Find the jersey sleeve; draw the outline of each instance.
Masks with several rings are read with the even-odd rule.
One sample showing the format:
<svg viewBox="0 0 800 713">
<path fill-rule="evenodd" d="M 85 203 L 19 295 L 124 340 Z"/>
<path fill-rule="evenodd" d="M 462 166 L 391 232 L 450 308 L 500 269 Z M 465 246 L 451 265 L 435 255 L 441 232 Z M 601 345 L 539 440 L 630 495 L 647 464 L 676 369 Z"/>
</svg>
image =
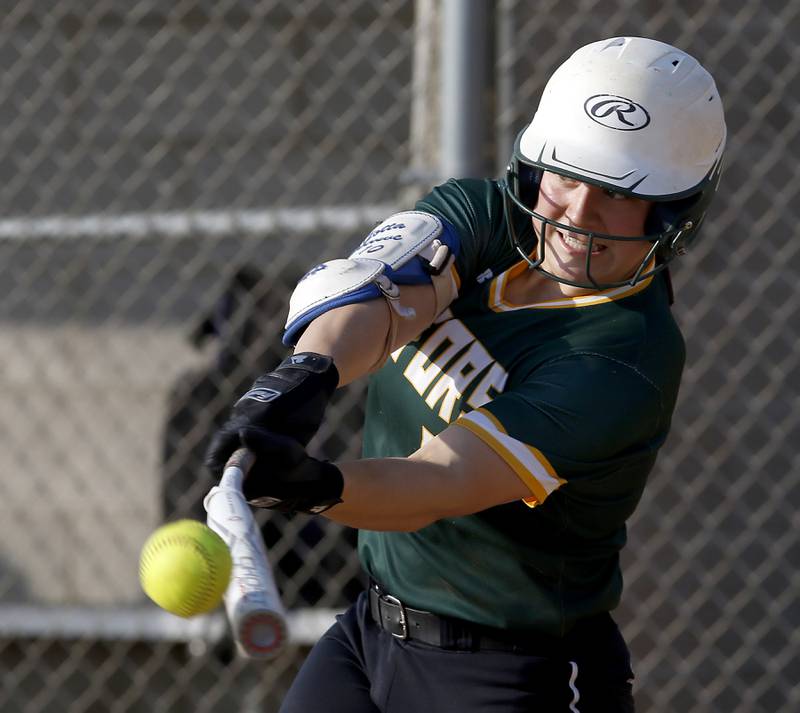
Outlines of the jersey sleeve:
<svg viewBox="0 0 800 713">
<path fill-rule="evenodd" d="M 655 460 L 655 454 L 667 435 L 671 413 L 658 387 L 632 366 L 605 356 L 572 354 L 542 365 L 526 380 L 483 406 L 460 417 L 455 423 L 470 430 L 503 458 L 530 489 L 531 497 L 525 501 L 531 506 L 543 503 L 558 488 L 591 490 L 591 481 L 613 480 L 614 475 L 632 467 L 649 470 Z"/>
<path fill-rule="evenodd" d="M 510 255 L 503 211 L 502 193 L 495 181 L 472 179 L 452 179 L 433 190 L 416 204 L 416 209 L 436 215 L 446 221 L 454 228 L 460 243 L 455 265 L 456 277 L 459 286 L 473 282 L 485 271 Z"/>
</svg>

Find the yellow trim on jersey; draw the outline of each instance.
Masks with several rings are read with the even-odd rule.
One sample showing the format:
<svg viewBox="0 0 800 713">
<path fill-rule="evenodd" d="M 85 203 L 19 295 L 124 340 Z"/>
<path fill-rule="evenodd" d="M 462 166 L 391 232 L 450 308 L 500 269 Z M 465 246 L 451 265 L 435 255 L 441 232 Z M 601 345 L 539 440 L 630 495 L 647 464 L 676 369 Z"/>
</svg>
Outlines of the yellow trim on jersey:
<svg viewBox="0 0 800 713">
<path fill-rule="evenodd" d="M 454 423 L 470 430 L 498 454 L 514 471 L 520 479 L 531 491 L 534 497 L 522 500 L 531 507 L 542 502 L 554 491 L 566 482 L 556 474 L 555 470 L 541 451 L 510 436 L 497 418 L 484 408 L 480 408 L 458 418 Z"/>
<path fill-rule="evenodd" d="M 496 312 L 502 312 L 526 309 L 550 309 L 583 307 L 606 303 L 634 295 L 649 286 L 652 281 L 652 276 L 632 286 L 628 285 L 607 289 L 584 295 L 547 300 L 542 302 L 518 305 L 505 300 L 505 292 L 510 281 L 517 277 L 528 268 L 527 263 L 521 261 L 499 275 L 492 281 L 489 292 L 490 298 L 489 307 Z M 654 266 L 652 262 L 644 271 L 650 271 Z"/>
<path fill-rule="evenodd" d="M 450 272 L 451 276 L 455 283 L 457 293 L 460 292 L 461 286 L 461 279 L 457 269 L 455 265 L 455 261 L 454 260 L 450 267 Z"/>
</svg>

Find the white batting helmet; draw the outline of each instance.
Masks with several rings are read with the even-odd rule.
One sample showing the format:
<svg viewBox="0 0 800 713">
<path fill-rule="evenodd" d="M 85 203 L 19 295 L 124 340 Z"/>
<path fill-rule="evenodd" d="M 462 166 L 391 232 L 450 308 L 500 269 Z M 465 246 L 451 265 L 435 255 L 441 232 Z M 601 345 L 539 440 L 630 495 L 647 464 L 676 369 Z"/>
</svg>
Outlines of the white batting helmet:
<svg viewBox="0 0 800 713">
<path fill-rule="evenodd" d="M 510 215 L 511 204 L 539 220 L 547 220 L 534 212 L 541 171 L 549 171 L 654 202 L 644 235 L 636 237 L 654 244 L 630 283 L 646 278 L 685 250 L 695 238 L 718 184 L 726 136 L 723 108 L 713 78 L 693 57 L 670 45 L 655 40 L 636 37 L 619 37 L 592 43 L 576 51 L 549 79 L 531 123 L 517 137 L 506 181 L 506 203 L 513 243 L 533 266 L 539 268 L 544 255 L 543 229 L 535 264 L 519 245 Z M 618 236 L 586 233 L 591 238 L 622 239 Z M 658 261 L 655 270 L 643 271 L 654 256 Z M 589 272 L 590 286 L 599 287 Z"/>
</svg>

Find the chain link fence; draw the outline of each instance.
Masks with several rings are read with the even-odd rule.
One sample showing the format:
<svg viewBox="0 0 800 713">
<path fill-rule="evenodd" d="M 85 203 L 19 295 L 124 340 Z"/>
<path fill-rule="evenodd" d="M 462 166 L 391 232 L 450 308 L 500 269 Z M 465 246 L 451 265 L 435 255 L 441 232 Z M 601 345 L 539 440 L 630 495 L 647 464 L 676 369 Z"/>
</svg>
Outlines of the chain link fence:
<svg viewBox="0 0 800 713">
<path fill-rule="evenodd" d="M 0 712 L 274 711 L 325 617 L 353 600 L 362 585 L 352 533 L 318 518 L 259 514 L 285 601 L 293 613 L 294 648 L 268 667 L 235 656 L 219 616 L 177 624 L 146 605 L 135 576 L 139 547 L 164 518 L 196 517 L 210 482 L 200 463 L 206 437 L 245 385 L 285 354 L 279 340 L 288 292 L 309 264 L 340 255 L 389 211 L 406 205 L 436 171 L 435 151 L 420 125 L 437 117 L 429 59 L 438 2 L 269 0 L 153 2 L 15 0 L 1 18 L 3 132 L 0 136 L 0 314 L 2 469 L 7 491 L 0 505 Z M 674 427 L 631 528 L 625 558 L 626 594 L 618 615 L 635 655 L 639 711 L 740 712 L 800 710 L 800 520 L 800 424 L 798 364 L 800 250 L 794 236 L 800 181 L 797 176 L 800 0 L 734 4 L 631 2 L 532 3 L 498 0 L 494 6 L 493 156 L 499 173 L 551 70 L 578 45 L 613 34 L 643 34 L 675 43 L 699 57 L 716 75 L 730 127 L 727 170 L 702 242 L 675 272 L 677 310 L 690 354 Z M 359 453 L 363 386 L 341 391 L 312 449 L 330 458 Z"/>
</svg>

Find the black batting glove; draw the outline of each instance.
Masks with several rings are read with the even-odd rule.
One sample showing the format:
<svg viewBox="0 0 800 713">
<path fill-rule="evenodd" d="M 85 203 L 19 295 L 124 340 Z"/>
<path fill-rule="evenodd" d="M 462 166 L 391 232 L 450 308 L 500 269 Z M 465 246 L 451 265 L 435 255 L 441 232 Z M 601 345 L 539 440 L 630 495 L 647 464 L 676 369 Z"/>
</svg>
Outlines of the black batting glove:
<svg viewBox="0 0 800 713">
<path fill-rule="evenodd" d="M 251 505 L 286 512 L 320 513 L 340 502 L 343 490 L 343 477 L 340 470 L 332 463 L 315 459 L 307 454 L 302 444 L 292 438 L 253 427 L 240 429 L 241 442 L 256 455 L 255 462 L 245 477 L 243 485 L 243 494 Z"/>
<path fill-rule="evenodd" d="M 215 434 L 206 453 L 206 464 L 214 475 L 220 477 L 227 461 L 234 451 L 244 445 L 240 437 L 241 429 L 255 429 L 287 435 L 303 444 L 307 444 L 319 427 L 326 407 L 339 382 L 339 375 L 331 357 L 309 352 L 291 355 L 274 370 L 259 377 L 248 391 L 235 404 L 228 420 Z M 257 459 L 260 453 L 253 451 Z"/>
</svg>

